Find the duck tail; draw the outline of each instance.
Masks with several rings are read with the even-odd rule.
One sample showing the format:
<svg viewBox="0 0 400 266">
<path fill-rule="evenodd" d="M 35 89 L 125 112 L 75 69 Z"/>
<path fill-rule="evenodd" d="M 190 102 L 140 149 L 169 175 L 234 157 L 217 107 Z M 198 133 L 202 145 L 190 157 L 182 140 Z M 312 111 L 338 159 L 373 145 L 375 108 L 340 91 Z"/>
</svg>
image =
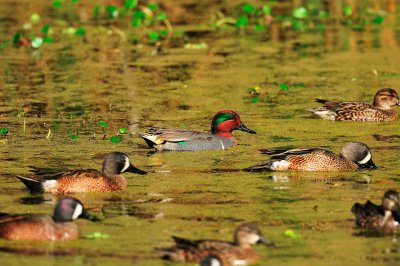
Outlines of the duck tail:
<svg viewBox="0 0 400 266">
<path fill-rule="evenodd" d="M 161 259 L 168 260 L 179 261 L 183 261 L 178 254 L 179 253 L 175 247 L 163 248 L 157 248 L 157 246 L 154 250 L 158 253 L 160 254 Z"/>
<path fill-rule="evenodd" d="M 378 215 L 382 215 L 384 214 L 384 210 L 382 210 L 381 206 L 376 205 L 370 201 L 368 201 L 364 204 L 356 203 L 352 206 L 351 211 L 355 216 L 357 225 L 360 225 L 361 221 L 371 216 Z"/>
<path fill-rule="evenodd" d="M 316 102 L 323 104 L 326 104 L 324 103 L 328 102 L 328 100 L 316 98 L 315 101 Z"/>
<path fill-rule="evenodd" d="M 31 178 L 19 175 L 15 176 L 29 189 L 31 193 L 43 193 L 44 191 L 41 181 Z"/>
</svg>

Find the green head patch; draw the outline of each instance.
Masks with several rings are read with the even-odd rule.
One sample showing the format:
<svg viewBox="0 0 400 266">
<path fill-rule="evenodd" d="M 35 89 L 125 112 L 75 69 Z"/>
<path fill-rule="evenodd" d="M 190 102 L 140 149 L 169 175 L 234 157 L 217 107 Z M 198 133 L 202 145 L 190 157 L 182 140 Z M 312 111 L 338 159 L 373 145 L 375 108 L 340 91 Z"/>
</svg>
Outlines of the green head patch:
<svg viewBox="0 0 400 266">
<path fill-rule="evenodd" d="M 215 117 L 214 118 L 212 122 L 211 129 L 213 133 L 215 133 L 218 126 L 223 122 L 230 120 L 235 120 L 236 118 L 235 114 L 226 112 L 227 113 L 221 113 L 219 114 Z"/>
</svg>

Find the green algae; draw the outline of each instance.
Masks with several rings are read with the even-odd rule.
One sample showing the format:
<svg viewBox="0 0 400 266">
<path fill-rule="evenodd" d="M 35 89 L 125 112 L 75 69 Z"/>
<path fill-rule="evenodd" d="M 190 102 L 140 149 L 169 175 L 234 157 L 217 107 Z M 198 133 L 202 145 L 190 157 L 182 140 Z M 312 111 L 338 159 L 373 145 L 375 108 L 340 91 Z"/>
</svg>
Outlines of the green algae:
<svg viewBox="0 0 400 266">
<path fill-rule="evenodd" d="M 258 264 L 279 265 L 320 265 L 328 263 L 340 265 L 398 264 L 397 243 L 391 237 L 369 238 L 355 235 L 354 222 L 350 210 L 353 203 L 371 199 L 378 203 L 385 189 L 399 187 L 398 165 L 400 161 L 398 141 L 373 136 L 389 136 L 399 133 L 399 122 L 375 124 L 325 121 L 313 118 L 305 109 L 318 106 L 314 98 L 338 100 L 359 100 L 371 102 L 377 89 L 383 87 L 399 88 L 397 37 L 392 39 L 398 26 L 385 28 L 385 34 L 362 33 L 339 27 L 329 31 L 330 24 L 327 31 L 320 35 L 306 33 L 293 36 L 293 32 L 280 29 L 285 41 L 275 39 L 267 42 L 255 37 L 242 38 L 213 34 L 193 39 L 208 43 L 209 50 L 186 49 L 173 46 L 158 56 L 153 47 L 137 46 L 93 32 L 103 30 L 98 28 L 85 33 L 87 41 L 77 45 L 69 39 L 40 48 L 43 56 L 36 60 L 28 50 L 12 48 L 2 55 L 0 86 L 0 107 L 1 127 L 9 130 L 0 143 L 0 211 L 14 213 L 52 213 L 55 196 L 32 197 L 13 174 L 28 174 L 28 166 L 101 169 L 102 156 L 111 151 L 127 152 L 135 166 L 150 172 L 145 177 L 127 173 L 128 188 L 122 192 L 75 195 L 95 214 L 104 220 L 102 224 L 77 220 L 83 236 L 99 231 L 111 237 L 95 241 L 85 240 L 51 244 L 25 241 L 20 242 L 0 240 L 0 257 L 3 264 L 64 265 L 100 264 L 105 265 L 174 265 L 160 261 L 152 249 L 172 245 L 171 235 L 193 238 L 214 238 L 230 240 L 238 223 L 249 221 L 257 222 L 265 236 L 276 244 L 276 249 L 256 248 L 264 260 Z M 370 145 L 378 170 L 343 173 L 246 173 L 239 170 L 269 158 L 257 151 L 263 148 L 324 146 L 338 153 L 346 141 L 361 141 Z M 227 108 L 236 110 L 246 125 L 258 132 L 256 136 L 234 131 L 238 145 L 230 150 L 177 153 L 170 152 L 150 153 L 146 143 L 136 135 L 150 126 L 186 128 L 198 130 L 210 130 L 211 119 L 218 110 Z M 260 85 L 257 101 L 250 103 L 248 88 Z M 123 128 L 129 131 L 116 144 L 107 140 Z M 287 238 L 283 233 L 289 229 L 302 238 Z M 107 121 L 107 131 L 100 125 L 98 121 Z M 372 43 L 380 43 L 380 47 L 373 47 Z M 18 116 L 23 109 L 24 117 Z"/>
</svg>

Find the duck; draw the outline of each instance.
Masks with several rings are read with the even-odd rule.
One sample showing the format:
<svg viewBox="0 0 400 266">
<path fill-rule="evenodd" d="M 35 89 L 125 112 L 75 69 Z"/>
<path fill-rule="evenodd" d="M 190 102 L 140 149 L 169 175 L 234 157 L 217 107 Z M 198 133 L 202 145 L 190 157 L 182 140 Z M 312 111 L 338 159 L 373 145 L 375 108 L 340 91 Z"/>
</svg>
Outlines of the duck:
<svg viewBox="0 0 400 266">
<path fill-rule="evenodd" d="M 230 148 L 237 143 L 232 134 L 232 131 L 237 130 L 243 131 L 252 134 L 256 134 L 256 131 L 250 129 L 244 125 L 238 113 L 232 110 L 221 110 L 215 114 L 212 120 L 210 133 L 206 132 L 200 132 L 181 129 L 150 128 L 147 132 L 139 133 L 140 136 L 145 140 L 149 147 L 156 148 L 157 150 L 180 151 L 216 150 L 224 150 Z"/>
<path fill-rule="evenodd" d="M 253 172 L 278 171 L 353 171 L 359 169 L 376 169 L 376 166 L 372 160 L 372 155 L 368 146 L 361 142 L 347 142 L 342 149 L 340 155 L 337 155 L 332 151 L 321 148 L 291 149 L 287 150 L 281 150 L 277 149 L 273 150 L 267 150 L 265 153 L 272 155 L 270 159 L 259 164 L 243 169 L 244 171 Z"/>
<path fill-rule="evenodd" d="M 321 99 L 316 99 L 317 102 L 324 104 L 323 106 L 312 109 L 306 109 L 309 111 L 323 119 L 330 120 L 341 121 L 346 120 L 368 122 L 377 122 L 392 121 L 397 119 L 398 115 L 395 110 L 391 109 L 391 106 L 400 105 L 400 100 L 396 90 L 389 88 L 382 88 L 376 92 L 373 103 L 372 104 L 364 102 L 333 102 Z"/>
<path fill-rule="evenodd" d="M 252 223 L 246 223 L 239 226 L 234 233 L 234 241 L 232 242 L 219 240 L 194 240 L 173 236 L 172 237 L 175 243 L 175 245 L 171 247 L 155 249 L 161 253 L 163 259 L 171 260 L 179 262 L 198 262 L 208 256 L 216 256 L 219 261 L 225 263 L 222 265 L 246 265 L 256 263 L 260 258 L 259 256 L 253 248 L 252 245 L 257 244 L 271 245 L 271 242 L 265 240 L 257 226 Z"/>
<path fill-rule="evenodd" d="M 31 193 L 54 193 L 59 194 L 74 193 L 97 192 L 106 192 L 120 190 L 124 189 L 127 185 L 127 181 L 120 173 L 129 172 L 144 175 L 147 173 L 146 172 L 132 165 L 127 154 L 120 152 L 113 152 L 106 155 L 104 158 L 102 171 L 91 169 L 67 170 L 52 169 L 31 167 L 31 171 L 36 175 L 28 177 L 20 175 L 15 176 L 30 190 Z"/>
<path fill-rule="evenodd" d="M 78 199 L 70 197 L 64 197 L 59 200 L 54 209 L 54 213 L 52 217 L 47 215 L 37 215 L 30 214 L 14 215 L 2 213 L 2 217 L 0 217 L 0 238 L 11 240 L 35 240 L 58 241 L 63 241 L 79 239 L 80 237 L 80 232 L 78 226 L 73 221 L 79 218 L 87 219 L 94 222 L 98 222 L 101 220 L 92 215 L 85 209 L 83 205 Z"/>
<path fill-rule="evenodd" d="M 365 204 L 356 203 L 352 206 L 351 211 L 355 216 L 355 222 L 357 226 L 366 229 L 378 231 L 389 232 L 394 232 L 400 229 L 400 216 L 399 195 L 396 190 L 390 189 L 385 192 L 382 200 L 381 205 L 377 205 L 368 200 Z"/>
</svg>

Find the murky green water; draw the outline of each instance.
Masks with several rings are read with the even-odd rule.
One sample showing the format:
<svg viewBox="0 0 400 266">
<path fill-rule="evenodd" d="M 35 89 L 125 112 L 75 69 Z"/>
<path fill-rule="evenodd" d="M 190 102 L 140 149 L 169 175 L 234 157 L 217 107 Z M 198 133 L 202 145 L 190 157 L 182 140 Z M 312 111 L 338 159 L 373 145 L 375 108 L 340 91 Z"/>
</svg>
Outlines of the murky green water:
<svg viewBox="0 0 400 266">
<path fill-rule="evenodd" d="M 229 240 L 236 225 L 247 220 L 257 222 L 266 237 L 276 243 L 276 249 L 257 248 L 263 259 L 258 265 L 354 265 L 379 264 L 398 265 L 399 257 L 397 239 L 390 236 L 376 238 L 358 237 L 350 210 L 353 202 L 371 199 L 378 201 L 387 188 L 399 189 L 399 123 L 338 123 L 311 118 L 304 109 L 317 106 L 313 98 L 371 101 L 377 89 L 388 86 L 400 91 L 398 7 L 395 1 L 379 1 L 381 9 L 389 11 L 383 24 L 360 31 L 336 23 L 326 23 L 325 31 L 297 32 L 275 23 L 269 34 L 256 33 L 241 37 L 233 32 L 198 30 L 197 23 L 210 21 L 211 13 L 226 6 L 232 9 L 240 3 L 223 1 L 214 5 L 198 4 L 194 1 L 182 1 L 182 7 L 194 5 L 193 10 L 181 17 L 177 14 L 175 20 L 182 20 L 177 28 L 191 29 L 193 33 L 186 42 L 208 44 L 208 49 L 182 49 L 185 40 L 180 39 L 157 55 L 153 46 L 133 45 L 123 39 L 115 26 L 109 36 L 101 28 L 90 24 L 85 40 L 63 37 L 58 41 L 38 49 L 8 47 L 0 52 L 0 128 L 7 127 L 10 133 L 0 144 L 0 211 L 14 213 L 51 213 L 56 196 L 31 196 L 13 174 L 27 174 L 29 165 L 45 167 L 55 166 L 100 169 L 103 155 L 111 151 L 127 152 L 136 166 L 151 173 L 146 176 L 127 175 L 129 185 L 126 191 L 112 193 L 76 195 L 95 214 L 104 220 L 101 224 L 78 220 L 83 236 L 98 231 L 111 236 L 107 239 L 83 240 L 61 243 L 43 243 L 0 240 L 1 265 L 21 265 L 25 263 L 40 265 L 175 265 L 158 259 L 152 248 L 172 245 L 170 234 L 193 238 L 216 238 Z M 266 159 L 257 149 L 287 146 L 326 146 L 338 153 L 346 141 L 363 141 L 371 147 L 378 170 L 347 173 L 246 173 L 239 170 Z M 163 152 L 152 154 L 136 133 L 150 126 L 175 127 L 208 131 L 213 114 L 222 109 L 233 109 L 238 111 L 247 126 L 257 131 L 257 135 L 234 132 L 239 145 L 227 151 L 184 153 Z M 44 4 L 34 6 L 27 1 L 14 2 L 2 0 L 0 4 L 0 36 L 10 36 L 36 11 L 51 22 L 58 19 Z M 118 144 L 107 140 L 123 127 L 129 129 Z M 295 239 L 284 236 L 288 228 L 303 236 Z M 260 86 L 260 95 L 249 95 L 249 87 Z M 105 131 L 96 123 L 101 120 L 109 124 Z M 299 3 L 294 2 L 281 4 L 283 9 Z M 290 85 L 288 90 L 279 89 L 282 83 Z M 394 136 L 385 138 L 373 136 Z"/>
</svg>

